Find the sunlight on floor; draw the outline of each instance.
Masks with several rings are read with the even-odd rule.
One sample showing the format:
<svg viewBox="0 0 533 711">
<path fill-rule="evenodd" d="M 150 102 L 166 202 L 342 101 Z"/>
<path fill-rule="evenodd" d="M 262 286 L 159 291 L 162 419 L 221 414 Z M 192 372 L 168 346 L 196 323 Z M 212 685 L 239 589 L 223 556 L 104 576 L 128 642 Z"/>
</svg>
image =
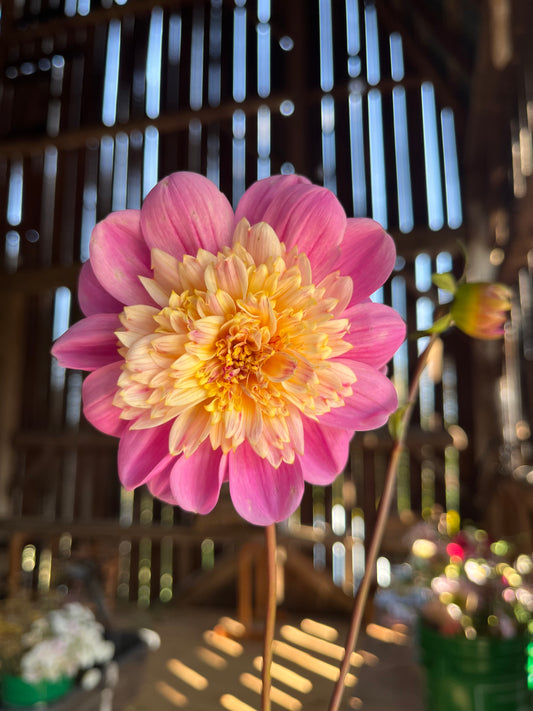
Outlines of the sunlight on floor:
<svg viewBox="0 0 533 711">
<path fill-rule="evenodd" d="M 177 659 L 168 659 L 166 667 L 177 677 L 193 688 L 200 691 L 201 690 L 206 689 L 209 683 L 207 678 L 192 669 Z"/>
<path fill-rule="evenodd" d="M 313 686 L 312 682 L 308 679 L 302 676 L 278 663 L 273 662 L 271 666 L 271 675 L 273 679 L 281 681 L 284 685 L 289 686 L 300 693 L 308 694 L 312 690 Z M 256 657 L 253 661 L 254 668 L 261 672 L 262 669 L 263 657 Z"/>
<path fill-rule="evenodd" d="M 217 616 L 216 612 L 206 618 L 201 611 L 167 624 L 162 620 L 160 632 L 165 645 L 151 682 L 152 697 L 148 691 L 130 711 L 151 711 L 154 706 L 165 711 L 187 707 L 194 710 L 256 711 L 261 693 L 262 641 L 257 629 L 249 631 L 238 621 L 229 616 Z M 306 617 L 302 619 L 287 619 L 277 628 L 273 649 L 271 701 L 281 711 L 298 711 L 322 708 L 327 702 L 339 673 L 339 661 L 343 659 L 344 650 L 340 643 L 346 633 L 346 620 L 339 618 L 339 628 Z M 380 667 L 389 668 L 392 653 L 396 648 L 403 664 L 406 657 L 400 650 L 410 641 L 406 630 L 397 625 L 385 626 L 372 623 L 366 629 L 366 641 L 351 657 L 352 668 L 346 679 L 346 708 L 356 711 L 367 707 L 368 690 L 359 689 L 359 677 L 364 670 L 375 668 L 378 675 Z M 357 685 L 358 693 L 349 692 Z"/>
<path fill-rule="evenodd" d="M 208 630 L 203 634 L 204 641 L 215 648 L 233 657 L 238 657 L 243 653 L 244 649 L 242 645 L 234 640 L 219 634 L 213 630 Z"/>
<path fill-rule="evenodd" d="M 344 648 L 339 645 L 317 638 L 310 634 L 297 629 L 296 627 L 285 625 L 281 627 L 280 633 L 287 641 L 332 658 L 340 662 L 344 657 L 345 652 Z M 353 652 L 351 656 L 351 665 L 359 667 L 365 662 L 360 654 Z"/>
<path fill-rule="evenodd" d="M 273 643 L 273 653 L 306 669 L 331 681 L 336 681 L 339 675 L 339 671 L 338 667 L 319 659 L 308 653 L 297 649 L 291 645 L 275 639 Z M 355 685 L 357 681 L 356 676 L 347 673 L 345 681 L 346 686 L 351 687 Z"/>
<path fill-rule="evenodd" d="M 300 701 L 272 685 L 270 696 L 272 701 L 288 711 L 300 711 L 302 705 Z M 242 685 L 260 695 L 261 694 L 262 684 L 261 679 L 249 673 L 242 673 L 239 679 Z"/>
<path fill-rule="evenodd" d="M 224 669 L 227 665 L 227 660 L 223 657 L 216 653 L 211 650 L 204 647 L 198 647 L 195 649 L 195 653 L 198 659 L 212 668 L 217 670 Z"/>
<path fill-rule="evenodd" d="M 184 695 L 165 682 L 163 681 L 157 681 L 156 684 L 156 691 L 173 705 L 177 707 L 182 707 L 188 705 L 188 698 Z"/>
<path fill-rule="evenodd" d="M 392 629 L 374 623 L 370 623 L 366 629 L 366 634 L 374 638 L 387 643 L 402 645 L 406 645 L 409 640 L 408 636 L 405 632 L 405 626 L 402 625 L 398 626 L 395 625 Z M 401 626 L 401 630 L 395 628 Z"/>
<path fill-rule="evenodd" d="M 316 621 L 309 618 L 305 618 L 301 621 L 300 626 L 303 631 L 321 638 L 327 641 L 334 642 L 337 640 L 339 635 L 337 630 L 333 627 Z"/>
</svg>

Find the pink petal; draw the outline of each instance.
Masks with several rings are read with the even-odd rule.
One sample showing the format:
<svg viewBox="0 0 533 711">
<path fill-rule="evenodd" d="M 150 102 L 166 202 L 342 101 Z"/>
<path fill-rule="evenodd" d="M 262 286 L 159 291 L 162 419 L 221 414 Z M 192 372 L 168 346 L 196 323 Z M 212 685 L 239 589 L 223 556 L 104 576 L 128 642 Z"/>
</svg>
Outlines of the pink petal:
<svg viewBox="0 0 533 711">
<path fill-rule="evenodd" d="M 305 447 L 304 454 L 299 457 L 305 480 L 311 484 L 324 485 L 330 484 L 345 467 L 348 459 L 350 442 L 354 432 L 326 426 L 306 418 L 304 425 L 305 431 Z"/>
<path fill-rule="evenodd" d="M 206 440 L 189 458 L 182 455 L 178 457 L 172 469 L 170 484 L 172 494 L 179 506 L 186 510 L 204 514 L 210 512 L 217 503 L 223 479 L 223 472 L 220 466 L 221 458 L 221 451 L 212 449 L 210 442 Z"/>
<path fill-rule="evenodd" d="M 120 440 L 118 451 L 118 468 L 120 480 L 126 489 L 133 489 L 147 482 L 152 478 L 163 471 L 174 458 L 169 452 L 168 443 L 170 424 L 168 423 L 153 428 L 133 430 L 127 429 Z"/>
<path fill-rule="evenodd" d="M 141 209 L 141 226 L 146 242 L 150 248 L 156 247 L 181 260 L 184 254 L 196 255 L 200 247 L 216 254 L 225 245 L 230 245 L 233 232 L 233 211 L 227 199 L 210 180 L 198 174 L 186 172 L 175 173 L 160 181 L 147 196 Z"/>
<path fill-rule="evenodd" d="M 152 277 L 150 252 L 143 238 L 140 225 L 140 210 L 125 210 L 113 213 L 95 226 L 90 241 L 90 259 L 95 276 L 105 290 L 122 304 L 131 305 L 142 303 L 148 303 L 155 305 L 147 294 L 139 279 L 139 276 Z"/>
<path fill-rule="evenodd" d="M 117 346 L 118 340 L 114 333 L 121 325 L 117 314 L 93 314 L 76 323 L 56 341 L 52 349 L 52 353 L 58 360 L 59 364 L 63 367 L 91 371 L 116 361 L 118 356 Z"/>
<path fill-rule="evenodd" d="M 352 385 L 353 395 L 345 399 L 344 407 L 335 408 L 320 417 L 320 423 L 349 430 L 370 430 L 384 425 L 391 413 L 397 409 L 397 395 L 394 385 L 383 373 L 364 363 L 347 362 L 342 359 L 337 359 L 352 368 L 357 378 L 356 382 Z"/>
<path fill-rule="evenodd" d="M 304 479 L 298 458 L 293 464 L 282 463 L 277 469 L 273 468 L 266 459 L 260 458 L 253 450 L 248 443 L 244 442 L 235 451 L 228 454 L 229 482 L 231 499 L 237 511 L 243 518 L 256 525 L 266 525 L 285 520 L 299 506 L 304 490 Z"/>
<path fill-rule="evenodd" d="M 81 309 L 86 316 L 98 313 L 120 313 L 123 308 L 123 304 L 110 295 L 102 286 L 96 278 L 92 267 L 90 261 L 86 261 L 82 266 L 79 278 L 78 287 L 78 298 Z"/>
<path fill-rule="evenodd" d="M 261 222 L 266 211 L 270 204 L 277 199 L 278 195 L 287 189 L 293 186 L 302 184 L 311 185 L 311 182 L 305 177 L 298 175 L 275 175 L 256 182 L 247 189 L 240 200 L 235 213 L 235 226 L 244 216 L 251 225 Z"/>
<path fill-rule="evenodd" d="M 147 483 L 147 487 L 152 495 L 168 504 L 177 505 L 178 503 L 172 493 L 170 486 L 170 475 L 175 462 L 173 457 L 162 470 L 150 479 Z"/>
<path fill-rule="evenodd" d="M 351 304 L 357 303 L 368 297 L 384 284 L 393 269 L 396 257 L 396 248 L 393 240 L 376 221 L 366 218 L 348 218 L 346 232 L 341 247 L 341 254 L 336 266 L 342 274 L 352 276 L 354 287 Z"/>
<path fill-rule="evenodd" d="M 83 411 L 86 418 L 94 427 L 106 434 L 120 437 L 129 424 L 126 420 L 120 419 L 121 409 L 114 406 L 113 401 L 117 388 L 117 381 L 121 372 L 122 360 L 98 369 L 88 375 L 85 379 L 82 387 L 83 405 Z"/>
<path fill-rule="evenodd" d="M 264 206 L 263 214 L 259 215 L 257 209 L 253 212 L 274 229 L 279 239 L 286 244 L 288 249 L 297 245 L 299 252 L 305 252 L 311 264 L 313 272 L 313 280 L 317 283 L 330 272 L 339 255 L 337 248 L 343 237 L 346 225 L 346 216 L 344 210 L 334 194 L 325 188 L 303 182 L 287 182 L 281 178 L 273 184 L 267 183 L 263 189 L 266 195 L 258 195 L 260 204 Z M 246 217 L 251 223 L 256 221 L 248 215 L 239 203 L 236 216 Z M 263 180 L 256 185 L 263 186 Z"/>
<path fill-rule="evenodd" d="M 342 357 L 366 363 L 375 367 L 379 368 L 388 362 L 402 343 L 405 337 L 406 327 L 403 320 L 396 311 L 390 307 L 379 303 L 366 302 L 353 306 L 345 311 L 342 316 L 350 320 L 350 332 L 343 338 L 354 346 Z"/>
</svg>

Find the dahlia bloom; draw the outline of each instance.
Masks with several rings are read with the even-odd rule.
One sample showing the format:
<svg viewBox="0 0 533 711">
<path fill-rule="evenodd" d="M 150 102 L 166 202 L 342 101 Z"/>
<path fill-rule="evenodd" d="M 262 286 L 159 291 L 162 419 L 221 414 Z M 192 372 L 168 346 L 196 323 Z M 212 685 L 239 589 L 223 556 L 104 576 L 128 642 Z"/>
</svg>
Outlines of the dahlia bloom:
<svg viewBox="0 0 533 711">
<path fill-rule="evenodd" d="M 456 326 L 465 333 L 470 336 L 480 339 L 488 340 L 500 338 L 504 332 L 503 327 L 511 307 L 512 292 L 506 285 L 496 283 L 475 282 L 471 283 L 461 283 L 456 288 L 450 314 Z"/>
<path fill-rule="evenodd" d="M 404 323 L 395 311 L 368 298 L 390 275 L 395 259 L 394 241 L 370 219 L 348 219 L 335 195 L 299 176 L 276 176 L 255 183 L 245 192 L 234 214 L 229 202 L 209 180 L 195 173 L 176 173 L 162 180 L 148 195 L 141 209 L 113 213 L 95 226 L 90 243 L 90 259 L 82 267 L 79 285 L 79 303 L 86 317 L 69 329 L 52 349 L 61 366 L 90 371 L 83 384 L 84 415 L 100 431 L 119 437 L 118 466 L 121 483 L 129 489 L 145 484 L 155 496 L 194 512 L 207 513 L 216 505 L 222 484 L 227 481 L 235 510 L 252 524 L 265 525 L 286 519 L 299 505 L 306 482 L 329 485 L 346 464 L 352 433 L 382 426 L 397 406 L 396 392 L 384 368 L 405 337 Z"/>
</svg>

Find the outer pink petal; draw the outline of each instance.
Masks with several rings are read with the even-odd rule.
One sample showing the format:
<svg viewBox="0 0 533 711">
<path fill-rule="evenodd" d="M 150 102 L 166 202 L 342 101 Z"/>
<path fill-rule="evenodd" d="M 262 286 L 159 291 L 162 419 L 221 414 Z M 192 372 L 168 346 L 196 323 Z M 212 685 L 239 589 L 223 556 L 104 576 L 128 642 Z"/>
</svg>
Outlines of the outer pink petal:
<svg viewBox="0 0 533 711">
<path fill-rule="evenodd" d="M 156 247 L 181 260 L 184 254 L 196 255 L 199 247 L 215 253 L 223 246 L 231 244 L 233 232 L 233 211 L 227 199 L 212 182 L 199 174 L 184 172 L 175 173 L 160 181 L 147 196 L 141 209 L 141 228 L 147 244 L 151 248 Z"/>
<path fill-rule="evenodd" d="M 397 409 L 397 395 L 394 385 L 383 373 L 364 363 L 347 362 L 340 359 L 352 368 L 357 378 L 356 382 L 352 385 L 353 395 L 346 399 L 343 407 L 333 409 L 328 413 L 320 417 L 320 423 L 349 430 L 369 430 L 377 428 L 385 424 L 390 414 Z"/>
<path fill-rule="evenodd" d="M 52 349 L 52 354 L 58 359 L 60 366 L 76 369 L 91 371 L 116 361 L 118 356 L 117 347 L 118 341 L 114 331 L 121 326 L 117 314 L 93 314 L 76 323 L 56 341 Z"/>
<path fill-rule="evenodd" d="M 376 221 L 366 218 L 348 218 L 345 236 L 341 246 L 341 253 L 339 261 L 335 266 L 344 274 L 352 277 L 354 285 L 351 304 L 357 303 L 368 297 L 384 284 L 393 269 L 396 257 L 396 248 L 393 240 Z"/>
<path fill-rule="evenodd" d="M 305 431 L 305 449 L 304 454 L 300 456 L 301 465 L 305 480 L 311 484 L 326 485 L 330 484 L 345 467 L 348 459 L 350 441 L 354 432 L 326 426 L 306 418 L 304 425 Z"/>
<path fill-rule="evenodd" d="M 106 291 L 121 303 L 127 305 L 146 303 L 154 304 L 139 280 L 139 276 L 152 277 L 150 252 L 143 238 L 140 225 L 140 210 L 125 210 L 113 213 L 95 226 L 91 238 L 89 247 L 91 264 L 97 279 Z"/>
<path fill-rule="evenodd" d="M 81 269 L 78 286 L 78 298 L 81 309 L 86 316 L 98 313 L 120 313 L 123 309 L 123 304 L 110 295 L 102 286 L 96 278 L 92 267 L 90 261 L 86 261 L 83 265 Z"/>
<path fill-rule="evenodd" d="M 283 463 L 276 469 L 271 466 L 266 459 L 260 458 L 246 441 L 234 451 L 228 454 L 229 482 L 231 499 L 238 513 L 252 524 L 265 525 L 284 520 L 299 506 L 304 490 L 304 478 L 298 458 L 294 464 Z"/>
<path fill-rule="evenodd" d="M 266 188 L 270 200 L 260 218 L 272 226 L 280 240 L 284 242 L 288 249 L 297 245 L 299 252 L 305 252 L 311 264 L 315 283 L 319 281 L 330 272 L 339 255 L 338 246 L 341 242 L 346 228 L 346 216 L 344 210 L 334 194 L 325 188 L 303 182 L 288 185 L 281 179 Z M 250 216 L 243 214 L 250 222 Z"/>
<path fill-rule="evenodd" d="M 121 409 L 114 406 L 112 402 L 117 389 L 117 381 L 121 371 L 122 360 L 98 369 L 88 375 L 83 382 L 82 391 L 85 418 L 95 427 L 106 434 L 119 437 L 123 434 L 129 423 L 120 418 Z"/>
<path fill-rule="evenodd" d="M 150 479 L 147 483 L 148 489 L 153 496 L 165 502 L 176 506 L 178 503 L 172 493 L 170 486 L 170 477 L 172 469 L 175 463 L 175 458 L 172 458 L 162 470 Z"/>
<path fill-rule="evenodd" d="M 366 302 L 351 307 L 342 314 L 342 318 L 348 318 L 351 324 L 349 333 L 343 338 L 354 346 L 342 357 L 366 363 L 379 369 L 390 360 L 405 338 L 406 328 L 404 321 L 396 311 L 390 307 L 379 303 Z"/>
<path fill-rule="evenodd" d="M 170 429 L 170 423 L 149 429 L 126 430 L 120 441 L 118 451 L 118 469 L 121 482 L 128 489 L 133 489 L 145 483 L 168 467 L 169 462 L 176 459 L 169 454 L 168 441 Z"/>
<path fill-rule="evenodd" d="M 264 214 L 272 202 L 275 201 L 282 192 L 293 186 L 302 184 L 311 185 L 311 182 L 305 177 L 298 175 L 275 175 L 256 182 L 247 189 L 238 204 L 235 215 L 235 226 L 244 216 L 252 225 L 264 220 Z"/>
<path fill-rule="evenodd" d="M 222 454 L 220 450 L 213 450 L 210 443 L 206 441 L 189 457 L 182 456 L 178 457 L 172 469 L 170 481 L 170 489 L 179 506 L 186 510 L 204 514 L 210 512 L 217 503 L 223 479 L 223 472 L 220 466 Z"/>
</svg>

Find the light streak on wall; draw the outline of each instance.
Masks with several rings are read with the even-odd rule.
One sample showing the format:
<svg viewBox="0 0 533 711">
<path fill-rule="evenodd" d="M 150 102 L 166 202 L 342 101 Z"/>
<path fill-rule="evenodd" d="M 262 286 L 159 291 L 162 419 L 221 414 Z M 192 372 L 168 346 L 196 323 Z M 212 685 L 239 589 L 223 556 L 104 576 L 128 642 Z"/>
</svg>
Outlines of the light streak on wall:
<svg viewBox="0 0 533 711">
<path fill-rule="evenodd" d="M 409 379 L 408 348 L 405 340 L 393 356 L 393 378 L 400 402 L 405 402 L 408 395 Z M 401 276 L 394 276 L 391 282 L 391 298 L 392 306 L 400 315 L 405 321 L 407 318 L 407 300 L 405 279 Z"/>
<path fill-rule="evenodd" d="M 158 180 L 159 168 L 159 132 L 155 127 L 150 126 L 145 129 L 144 138 L 143 176 L 143 199 L 156 184 Z"/>
<path fill-rule="evenodd" d="M 160 108 L 161 78 L 162 42 L 163 22 L 163 12 L 161 8 L 157 7 L 152 10 L 150 22 L 146 64 L 146 83 L 145 110 L 148 117 L 153 119 L 159 116 Z"/>
<path fill-rule="evenodd" d="M 97 215 L 97 192 L 98 170 L 98 163 L 99 145 L 89 144 L 86 149 L 85 162 L 85 170 L 83 192 L 82 212 L 80 233 L 80 257 L 81 261 L 87 260 L 89 256 L 89 242 L 92 231 L 96 223 Z"/>
<path fill-rule="evenodd" d="M 269 21 L 263 21 L 258 23 L 256 30 L 257 34 L 257 92 L 260 97 L 265 98 L 269 96 L 271 89 L 271 29 Z"/>
<path fill-rule="evenodd" d="M 433 84 L 429 82 L 424 82 L 421 87 L 422 115 L 423 127 L 424 157 L 426 180 L 426 188 L 428 219 L 428 224 L 431 230 L 438 230 L 442 228 L 444 223 L 442 193 L 441 169 L 434 89 Z"/>
<path fill-rule="evenodd" d="M 359 57 L 360 47 L 360 28 L 358 0 L 346 0 L 346 19 L 348 66 L 348 73 L 350 77 L 357 77 L 361 70 L 361 62 Z"/>
<path fill-rule="evenodd" d="M 195 4 L 193 11 L 193 21 L 191 37 L 191 61 L 189 101 L 191 109 L 196 110 L 202 108 L 203 98 L 203 74 L 204 52 L 204 14 L 203 7 L 199 4 Z"/>
<path fill-rule="evenodd" d="M 102 114 L 102 121 L 105 126 L 113 126 L 116 121 L 118 93 L 121 35 L 121 21 L 113 18 L 109 23 L 108 31 L 103 95 Z"/>
<path fill-rule="evenodd" d="M 451 272 L 453 267 L 453 263 L 451 255 L 449 252 L 440 252 L 436 258 L 436 273 L 442 273 Z M 438 288 L 438 300 L 440 304 L 449 303 L 453 299 L 453 295 L 448 292 Z"/>
<path fill-rule="evenodd" d="M 366 44 L 366 65 L 367 81 L 369 85 L 374 86 L 379 83 L 381 76 L 380 64 L 377 13 L 375 6 L 370 2 L 364 9 Z"/>
<path fill-rule="evenodd" d="M 7 222 L 12 226 L 17 226 L 21 223 L 22 217 L 23 185 L 23 163 L 21 159 L 14 160 L 11 164 L 8 195 L 7 212 Z"/>
<path fill-rule="evenodd" d="M 431 288 L 432 282 L 432 269 L 430 256 L 426 253 L 419 253 L 415 259 L 415 283 L 416 287 L 419 292 L 426 292 Z"/>
<path fill-rule="evenodd" d="M 232 197 L 234 209 L 236 207 L 245 190 L 246 134 L 246 116 L 242 110 L 238 110 L 233 113 L 232 126 L 233 135 L 232 146 L 232 158 L 233 162 L 232 181 Z"/>
<path fill-rule="evenodd" d="M 399 227 L 402 232 L 408 232 L 412 230 L 414 225 L 412 194 L 407 117 L 407 104 L 405 88 L 397 84 L 392 90 L 394 138 L 395 152 Z M 401 36 L 397 33 L 392 33 L 389 38 L 391 69 L 391 75 L 394 81 L 401 81 L 404 77 L 403 49 Z"/>
<path fill-rule="evenodd" d="M 333 44 L 332 25 L 331 0 L 319 0 L 319 36 L 320 58 L 320 85 L 323 92 L 330 92 L 334 84 L 333 61 Z"/>
<path fill-rule="evenodd" d="M 116 135 L 115 142 L 114 161 L 113 182 L 112 211 L 125 209 L 127 201 L 127 182 L 129 155 L 129 139 L 126 133 L 121 132 Z"/>
<path fill-rule="evenodd" d="M 336 173 L 335 138 L 335 106 L 333 98 L 330 94 L 322 98 L 321 103 L 322 152 L 323 172 L 323 183 L 325 187 L 335 193 L 337 188 Z"/>
<path fill-rule="evenodd" d="M 462 212 L 461 197 L 457 151 L 453 111 L 449 108 L 444 108 L 441 112 L 441 122 L 446 198 L 447 223 L 450 228 L 454 229 L 458 227 L 462 224 Z"/>
<path fill-rule="evenodd" d="M 20 233 L 14 230 L 9 230 L 6 234 L 4 251 L 5 255 L 5 267 L 7 272 L 10 273 L 17 271 L 20 251 Z"/>
<path fill-rule="evenodd" d="M 257 119 L 257 151 L 258 155 L 257 164 L 257 179 L 261 179 L 269 176 L 271 171 L 271 163 L 270 159 L 271 145 L 271 118 L 270 109 L 266 106 L 262 106 L 258 108 Z"/>
<path fill-rule="evenodd" d="M 349 99 L 349 119 L 350 141 L 350 159 L 352 192 L 353 212 L 354 216 L 358 217 L 367 215 L 366 174 L 365 167 L 364 136 L 363 121 L 363 102 L 361 93 L 356 90 L 350 92 Z"/>
<path fill-rule="evenodd" d="M 246 97 L 246 8 L 237 6 L 234 10 L 234 23 L 233 28 L 234 32 L 233 41 L 233 97 L 235 101 L 239 103 L 244 101 Z"/>
<path fill-rule="evenodd" d="M 372 217 L 386 229 L 388 223 L 387 206 L 385 160 L 381 92 L 377 89 L 371 89 L 368 94 L 368 125 L 370 149 L 370 167 L 371 189 Z"/>
</svg>

